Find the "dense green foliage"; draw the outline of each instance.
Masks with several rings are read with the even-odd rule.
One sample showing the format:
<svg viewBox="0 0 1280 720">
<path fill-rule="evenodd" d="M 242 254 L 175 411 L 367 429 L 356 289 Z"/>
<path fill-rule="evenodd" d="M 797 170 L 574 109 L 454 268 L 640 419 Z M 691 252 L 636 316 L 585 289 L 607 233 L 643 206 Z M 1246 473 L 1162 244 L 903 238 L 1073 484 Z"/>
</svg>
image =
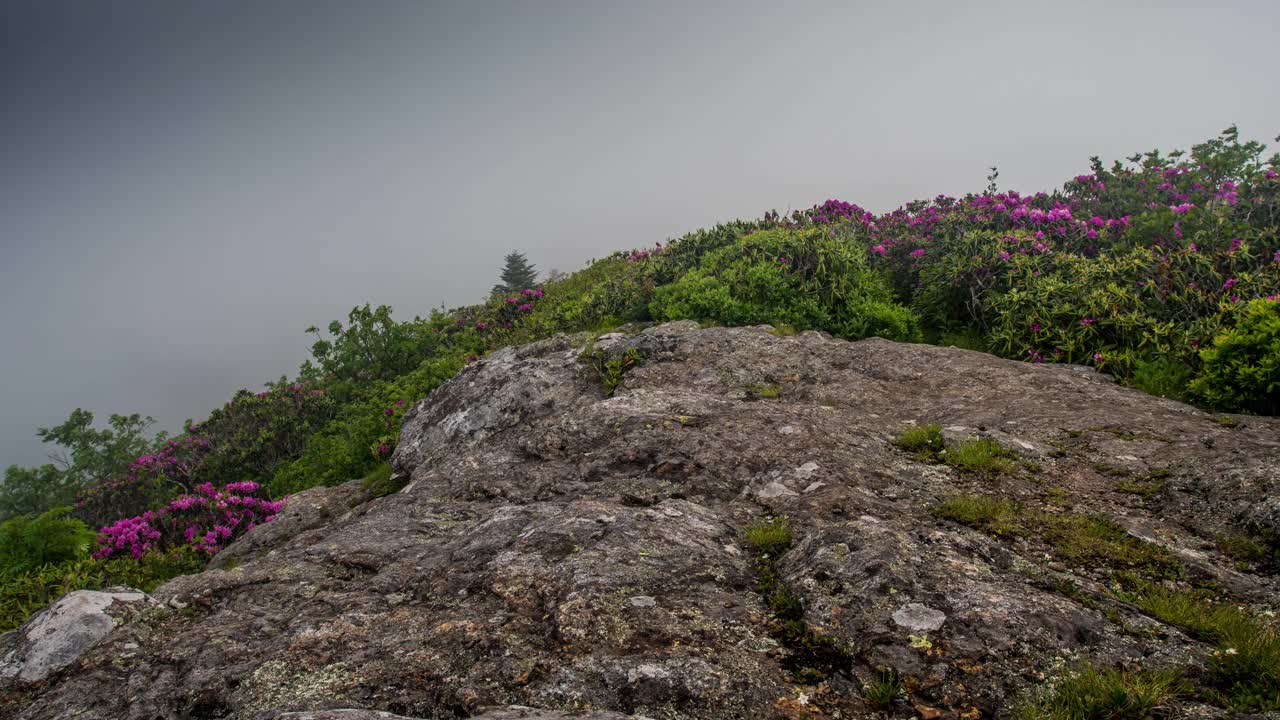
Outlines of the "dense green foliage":
<svg viewBox="0 0 1280 720">
<path fill-rule="evenodd" d="M 690 318 L 730 325 L 773 324 L 824 330 L 841 337 L 862 338 L 874 335 L 908 341 L 920 339 L 919 325 L 910 311 L 894 303 L 891 290 L 883 278 L 868 268 L 863 247 L 853 242 L 848 227 L 791 229 L 779 228 L 758 231 L 703 256 L 697 266 L 672 283 L 657 289 L 649 309 L 655 320 L 670 320 Z"/>
<path fill-rule="evenodd" d="M 48 564 L 80 559 L 88 556 L 95 535 L 82 521 L 70 516 L 71 507 L 57 507 L 40 514 L 15 517 L 0 524 L 0 577 Z"/>
<path fill-rule="evenodd" d="M 1216 337 L 1212 345 L 1201 352 L 1203 367 L 1201 375 L 1192 383 L 1191 390 L 1212 407 L 1229 410 L 1238 409 L 1261 414 L 1280 415 L 1280 302 L 1260 299 L 1247 303 L 1236 312 L 1233 325 Z"/>
<path fill-rule="evenodd" d="M 148 553 L 140 560 L 129 558 L 96 559 L 92 558 L 42 565 L 28 570 L 0 577 L 0 632 L 15 628 L 37 611 L 71 591 L 119 586 L 134 588 L 149 592 L 172 577 L 200 571 L 206 559 L 194 549 L 181 547 L 169 551 Z"/>
<path fill-rule="evenodd" d="M 111 415 L 105 429 L 93 428 L 94 415 L 77 407 L 59 426 L 37 429 L 37 436 L 43 441 L 63 449 L 51 456 L 55 463 L 29 468 L 10 466 L 6 468 L 4 482 L 0 489 L 0 519 L 36 512 L 72 502 L 77 494 L 99 479 L 115 475 L 123 471 L 138 457 L 163 441 L 163 436 L 149 437 L 144 433 L 155 422 L 151 417 Z"/>
</svg>

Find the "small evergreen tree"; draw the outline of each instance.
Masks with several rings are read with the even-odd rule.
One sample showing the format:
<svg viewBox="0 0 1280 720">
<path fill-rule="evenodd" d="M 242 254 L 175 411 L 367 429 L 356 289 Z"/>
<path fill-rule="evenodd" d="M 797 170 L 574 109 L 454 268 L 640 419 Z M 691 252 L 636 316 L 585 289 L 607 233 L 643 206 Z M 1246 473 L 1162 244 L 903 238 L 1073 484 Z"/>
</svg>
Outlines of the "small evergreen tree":
<svg viewBox="0 0 1280 720">
<path fill-rule="evenodd" d="M 537 276 L 535 268 L 521 252 L 513 251 L 504 257 L 505 264 L 500 276 L 501 282 L 493 287 L 492 293 L 496 295 L 519 292 L 525 289 L 534 288 L 537 284 Z"/>
</svg>

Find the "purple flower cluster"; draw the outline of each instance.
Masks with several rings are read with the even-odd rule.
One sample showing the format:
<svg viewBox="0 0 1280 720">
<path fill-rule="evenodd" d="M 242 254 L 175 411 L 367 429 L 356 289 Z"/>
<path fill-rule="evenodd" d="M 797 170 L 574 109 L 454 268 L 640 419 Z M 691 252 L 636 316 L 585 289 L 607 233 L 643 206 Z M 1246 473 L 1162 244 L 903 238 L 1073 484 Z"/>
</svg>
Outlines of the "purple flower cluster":
<svg viewBox="0 0 1280 720">
<path fill-rule="evenodd" d="M 92 556 L 101 559 L 124 554 L 140 560 L 149 550 L 184 544 L 213 555 L 235 538 L 260 524 L 272 521 L 283 508 L 285 500 L 273 501 L 256 495 L 262 489 L 256 481 L 231 482 L 219 490 L 210 483 L 196 485 L 194 494 L 183 494 L 158 510 L 144 512 L 140 515 L 119 520 L 100 529 L 97 549 Z"/>
<path fill-rule="evenodd" d="M 628 262 L 637 262 L 646 258 L 662 253 L 666 249 L 661 242 L 657 242 L 653 250 L 633 250 L 627 257 Z"/>
</svg>

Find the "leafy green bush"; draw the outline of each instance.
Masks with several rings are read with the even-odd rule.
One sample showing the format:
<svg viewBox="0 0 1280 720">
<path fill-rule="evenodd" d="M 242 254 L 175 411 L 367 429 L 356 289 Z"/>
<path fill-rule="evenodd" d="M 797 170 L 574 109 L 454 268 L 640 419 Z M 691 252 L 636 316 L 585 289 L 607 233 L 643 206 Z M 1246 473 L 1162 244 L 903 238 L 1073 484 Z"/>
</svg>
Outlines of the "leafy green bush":
<svg viewBox="0 0 1280 720">
<path fill-rule="evenodd" d="M 1201 348 L 1234 322 L 1237 307 L 1252 300 L 1280 294 L 1280 155 L 1263 164 L 1261 143 L 1241 142 L 1234 126 L 1219 137 L 1193 147 L 1192 152 L 1138 154 L 1107 169 L 1095 157 L 1091 172 L 1065 183 L 1061 191 L 1031 195 L 998 191 L 912 202 L 880 217 L 832 200 L 796 217 L 795 224 L 850 227 L 868 248 L 871 265 L 886 274 L 898 300 L 915 310 L 930 338 L 968 336 L 966 343 L 1004 356 L 1033 361 L 1090 364 L 1128 380 L 1145 360 L 1161 356 L 1170 364 L 1148 369 L 1136 384 L 1169 392 L 1178 379 L 1177 363 L 1199 371 Z M 1241 395 L 1217 392 L 1222 409 L 1240 409 Z M 1245 359 L 1243 366 L 1266 375 Z"/>
<path fill-rule="evenodd" d="M 9 518 L 20 515 L 40 512 L 56 505 L 72 502 L 78 489 L 62 471 L 52 464 L 46 464 L 41 466 L 26 468 L 15 465 L 8 466 L 5 471 L 3 482 L 0 486 L 0 518 Z"/>
<path fill-rule="evenodd" d="M 328 326 L 329 339 L 324 338 L 315 326 L 306 330 L 318 338 L 311 348 L 315 364 L 308 362 L 303 368 L 303 376 L 324 376 L 332 385 L 377 380 L 388 380 L 411 371 L 420 364 L 434 342 L 426 324 L 420 320 L 398 323 L 391 318 L 392 309 L 382 304 L 373 310 L 368 303 L 351 309 L 346 326 L 335 319 Z"/>
<path fill-rule="evenodd" d="M 305 382 L 289 384 L 282 382 L 267 391 L 254 394 L 246 390 L 238 391 L 229 403 L 212 412 L 205 421 L 188 426 L 188 433 L 202 438 L 207 451 L 188 481 L 183 483 L 185 491 L 204 481 L 219 485 L 246 480 L 264 483 L 270 481 L 279 465 L 297 457 L 302 453 L 308 438 L 326 424 L 335 414 L 335 404 L 324 388 Z"/>
<path fill-rule="evenodd" d="M 5 470 L 4 482 L 0 487 L 0 520 L 27 513 L 38 513 L 56 506 L 71 503 L 77 494 L 100 480 L 122 474 L 136 457 L 149 451 L 164 440 L 164 435 L 148 436 L 145 431 L 155 422 L 151 417 L 111 415 L 105 429 L 93 428 L 94 414 L 77 407 L 59 426 L 37 429 L 37 436 L 44 442 L 60 447 L 61 451 L 51 456 L 56 463 L 29 468 L 10 466 Z"/>
<path fill-rule="evenodd" d="M 1137 360 L 1134 366 L 1132 382 L 1135 387 L 1151 395 L 1178 400 L 1186 399 L 1190 382 L 1194 373 L 1192 369 L 1185 363 L 1165 358 L 1156 358 L 1148 360 Z"/>
<path fill-rule="evenodd" d="M 845 338 L 861 338 L 876 335 L 899 340 L 920 340 L 919 324 L 911 312 L 895 303 L 885 282 L 867 267 L 864 253 L 847 234 L 834 228 L 794 230 L 779 228 L 755 232 L 703 256 L 696 268 L 655 291 L 649 312 L 658 320 L 694 319 L 732 325 L 765 324 L 824 330 Z"/>
<path fill-rule="evenodd" d="M 23 572 L 34 567 L 84 558 L 88 555 L 96 534 L 83 522 L 70 516 L 71 507 L 58 507 L 37 515 L 20 516 L 0 523 L 0 576 Z"/>
<path fill-rule="evenodd" d="M 276 498 L 311 487 L 336 484 L 363 477 L 389 457 L 397 441 L 403 414 L 408 408 L 458 372 L 466 361 L 463 357 L 451 354 L 431 358 L 423 362 L 414 370 L 389 381 L 371 381 L 360 388 L 359 397 L 345 405 L 341 414 L 307 439 L 303 450 L 294 460 L 279 465 L 268 487 L 270 495 Z"/>
<path fill-rule="evenodd" d="M 149 592 L 171 578 L 200 571 L 208 557 L 185 545 L 163 553 L 150 551 L 139 561 L 129 558 L 71 560 L 32 568 L 25 571 L 0 577 L 0 632 L 16 628 L 33 614 L 65 594 L 77 590 L 125 586 Z"/>
<path fill-rule="evenodd" d="M 1259 414 L 1280 415 L 1280 300 L 1264 299 L 1250 301 L 1235 313 L 1234 326 L 1216 337 L 1212 346 L 1201 350 L 1202 369 L 1200 375 L 1192 382 L 1191 389 L 1210 406 L 1222 409 L 1240 409 Z"/>
</svg>

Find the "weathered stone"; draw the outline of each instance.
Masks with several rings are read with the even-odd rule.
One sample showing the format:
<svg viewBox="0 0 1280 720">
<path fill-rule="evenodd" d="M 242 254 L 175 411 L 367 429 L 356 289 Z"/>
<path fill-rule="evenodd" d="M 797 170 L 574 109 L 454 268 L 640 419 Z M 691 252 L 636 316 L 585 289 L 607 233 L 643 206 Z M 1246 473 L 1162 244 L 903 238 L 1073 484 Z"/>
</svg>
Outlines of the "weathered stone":
<svg viewBox="0 0 1280 720">
<path fill-rule="evenodd" d="M 125 606 L 154 603 L 145 593 L 130 589 L 119 589 L 111 591 L 78 591 L 69 593 L 47 608 L 34 616 L 20 628 L 0 636 L 0 683 L 31 683 L 43 680 L 74 663 L 83 653 L 113 630 L 118 620 L 127 613 Z"/>
<path fill-rule="evenodd" d="M 1097 568 L 1075 564 L 1037 537 L 994 537 L 935 516 L 937 504 L 953 495 L 996 494 L 1048 512 L 1098 513 L 1116 519 L 1132 536 L 1164 546 L 1191 573 L 1259 609 L 1275 609 L 1278 581 L 1217 554 L 1215 538 L 1280 521 L 1280 419 L 1252 418 L 1234 430 L 1193 408 L 1138 393 L 1081 368 L 1018 363 L 964 350 L 872 340 L 850 343 L 812 332 L 782 338 L 754 328 L 701 328 L 680 322 L 607 339 L 601 354 L 640 349 L 645 357 L 606 398 L 597 371 L 581 360 L 587 337 L 561 338 L 504 350 L 472 364 L 408 412 L 392 467 L 411 483 L 401 492 L 368 501 L 350 488 L 316 492 L 285 512 L 278 531 L 253 530 L 204 573 L 175 579 L 153 594 L 167 606 L 121 626 L 81 656 L 76 670 L 0 695 L 0 715 L 25 720 L 231 718 L 266 720 L 306 711 L 315 720 L 354 720 L 320 713 L 347 706 L 417 718 L 654 718 L 763 720 L 785 715 L 871 717 L 860 690 L 880 666 L 895 669 L 911 692 L 910 706 L 942 710 L 947 717 L 994 717 L 1029 686 L 1083 658 L 1105 665 L 1203 667 L 1213 649 L 1111 597 Z M 776 578 L 798 597 L 812 637 L 833 637 L 848 661 L 815 688 L 798 649 L 780 641 L 758 588 L 759 566 L 744 531 L 774 514 L 785 514 L 794 537 L 790 549 L 773 560 Z M 890 442 L 907 423 L 935 423 L 1000 442 L 1029 459 L 1007 474 L 976 478 L 944 465 L 926 464 Z M 1115 490 L 1117 458 L 1132 481 L 1161 469 L 1159 491 L 1145 498 Z M 779 384 L 780 396 L 762 402 L 745 388 Z"/>
<path fill-rule="evenodd" d="M 940 629 L 945 622 L 947 616 L 942 612 L 919 603 L 910 603 L 895 611 L 892 615 L 893 621 L 898 625 L 912 631 L 919 632 L 927 632 Z"/>
</svg>

